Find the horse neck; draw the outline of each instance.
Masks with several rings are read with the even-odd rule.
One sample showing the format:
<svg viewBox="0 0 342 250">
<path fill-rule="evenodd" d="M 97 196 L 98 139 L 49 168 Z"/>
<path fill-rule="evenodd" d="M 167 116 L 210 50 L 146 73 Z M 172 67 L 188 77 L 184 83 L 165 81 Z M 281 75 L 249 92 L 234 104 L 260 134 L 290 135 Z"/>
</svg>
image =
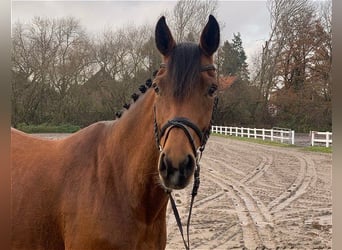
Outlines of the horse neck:
<svg viewBox="0 0 342 250">
<path fill-rule="evenodd" d="M 124 112 L 123 116 L 118 120 L 113 132 L 113 136 L 110 137 L 114 139 L 112 146 L 114 154 L 113 155 L 113 167 L 120 169 L 119 180 L 123 186 L 122 191 L 130 207 L 137 210 L 142 220 L 151 221 L 155 220 L 158 216 L 165 217 L 167 201 L 167 195 L 159 183 L 158 168 L 158 164 L 159 152 L 156 146 L 153 129 L 154 120 L 153 109 L 155 95 L 153 90 L 149 90 L 137 100 L 135 104 L 131 105 L 130 109 Z"/>
</svg>

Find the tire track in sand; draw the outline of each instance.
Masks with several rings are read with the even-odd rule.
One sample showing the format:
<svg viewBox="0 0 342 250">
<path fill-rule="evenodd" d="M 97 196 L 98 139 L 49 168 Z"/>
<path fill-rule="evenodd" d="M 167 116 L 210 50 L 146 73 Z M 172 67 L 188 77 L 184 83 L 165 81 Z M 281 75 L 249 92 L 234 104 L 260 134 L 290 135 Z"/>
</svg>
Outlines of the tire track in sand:
<svg viewBox="0 0 342 250">
<path fill-rule="evenodd" d="M 301 156 L 296 154 L 292 154 L 299 160 L 300 164 L 300 170 L 295 180 L 286 191 L 281 194 L 268 205 L 269 210 L 273 213 L 277 213 L 289 205 L 294 201 L 300 197 L 301 195 L 305 194 L 309 187 L 310 186 L 314 186 L 317 180 L 317 176 L 315 166 L 312 160 L 307 157 Z"/>
<path fill-rule="evenodd" d="M 209 167 L 208 173 L 215 182 L 218 185 L 227 192 L 228 197 L 234 201 L 235 209 L 242 230 L 243 238 L 243 245 L 248 249 L 267 248 L 274 249 L 275 245 L 273 241 L 273 223 L 272 218 L 267 209 L 260 200 L 253 196 L 253 193 L 242 183 L 227 176 L 224 176 L 215 170 Z M 210 160 L 210 157 L 206 158 Z"/>
<path fill-rule="evenodd" d="M 276 148 L 276 149 L 270 147 L 270 151 L 277 151 L 275 152 L 283 151 L 282 153 L 293 156 L 299 161 L 300 165 L 300 169 L 298 175 L 293 183 L 289 183 L 287 188 L 279 196 L 269 203 L 267 207 L 272 213 L 276 213 L 283 209 L 289 205 L 298 198 L 306 192 L 309 186 L 314 186 L 316 182 L 317 178 L 314 162 L 309 158 L 303 155 L 298 153 Z M 242 183 L 249 184 L 256 181 L 273 165 L 274 160 L 271 154 L 265 153 L 265 148 L 263 148 L 263 152 L 258 155 L 263 160 L 257 165 L 253 171 L 247 173 L 244 178 L 240 179 Z M 261 147 L 259 145 L 253 145 L 254 149 Z M 224 144 L 220 142 L 215 142 L 215 144 L 219 143 L 220 145 L 224 147 Z M 229 169 L 234 171 L 234 167 L 228 166 Z M 218 160 L 212 159 L 213 162 L 218 162 Z"/>
</svg>

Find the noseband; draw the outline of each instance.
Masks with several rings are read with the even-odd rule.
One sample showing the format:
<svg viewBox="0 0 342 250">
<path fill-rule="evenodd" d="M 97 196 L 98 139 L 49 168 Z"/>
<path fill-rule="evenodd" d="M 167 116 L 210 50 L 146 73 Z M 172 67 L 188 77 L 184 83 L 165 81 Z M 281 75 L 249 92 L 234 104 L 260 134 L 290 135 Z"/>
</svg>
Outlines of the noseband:
<svg viewBox="0 0 342 250">
<path fill-rule="evenodd" d="M 199 129 L 197 125 L 196 125 L 186 118 L 182 117 L 177 117 L 173 119 L 168 121 L 161 129 L 159 132 L 158 126 L 156 120 L 156 116 L 155 107 L 154 109 L 154 113 L 155 117 L 154 122 L 154 127 L 155 137 L 158 149 L 161 151 L 163 150 L 163 147 L 160 143 L 161 138 L 165 135 L 164 146 L 168 138 L 170 131 L 174 128 L 179 128 L 183 130 L 190 143 L 193 152 L 195 156 L 197 156 L 199 150 L 200 154 L 204 150 L 205 144 L 208 138 L 210 128 L 208 128 L 202 131 Z M 196 134 L 200 140 L 201 144 L 197 151 L 194 140 L 189 130 L 190 127 Z"/>
<path fill-rule="evenodd" d="M 168 138 L 170 131 L 174 128 L 178 128 L 182 129 L 189 141 L 193 152 L 196 158 L 196 164 L 194 174 L 194 182 L 191 197 L 190 207 L 188 216 L 187 225 L 187 242 L 185 241 L 184 236 L 181 220 L 174 200 L 171 194 L 171 190 L 166 189 L 167 194 L 168 193 L 177 224 L 182 237 L 185 248 L 189 250 L 190 248 L 189 229 L 192 210 L 194 199 L 197 194 L 200 182 L 200 167 L 199 163 L 207 141 L 209 137 L 212 123 L 212 118 L 209 125 L 209 126 L 203 130 L 202 130 L 195 124 L 188 119 L 183 117 L 175 117 L 174 119 L 170 120 L 159 130 L 156 117 L 156 108 L 154 105 L 154 131 L 157 148 L 161 152 Z M 216 70 L 215 66 L 211 64 L 207 65 L 202 65 L 200 71 L 202 72 L 210 70 Z M 200 147 L 196 148 L 195 142 L 191 133 L 189 129 L 192 129 L 198 137 L 200 142 Z M 218 99 L 217 100 L 217 96 L 214 101 L 213 113 L 216 108 Z M 167 66 L 164 62 L 159 66 L 162 68 L 166 68 Z M 165 137 L 163 147 L 161 144 L 161 139 L 164 135 Z"/>
</svg>

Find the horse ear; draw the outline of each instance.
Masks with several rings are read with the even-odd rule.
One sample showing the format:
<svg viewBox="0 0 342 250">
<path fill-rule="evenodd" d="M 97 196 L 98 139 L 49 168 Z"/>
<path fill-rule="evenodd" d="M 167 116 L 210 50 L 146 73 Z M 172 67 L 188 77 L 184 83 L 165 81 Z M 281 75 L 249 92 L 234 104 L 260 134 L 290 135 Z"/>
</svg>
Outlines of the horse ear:
<svg viewBox="0 0 342 250">
<path fill-rule="evenodd" d="M 168 56 L 175 46 L 176 44 L 173 38 L 170 30 L 166 23 L 165 18 L 166 17 L 162 16 L 157 23 L 155 31 L 155 37 L 156 45 L 161 54 L 165 56 Z"/>
<path fill-rule="evenodd" d="M 220 30 L 219 25 L 217 21 L 214 16 L 210 15 L 207 23 L 205 27 L 202 32 L 200 40 L 200 47 L 204 53 L 208 56 L 212 56 L 216 51 L 218 48 L 220 40 Z"/>
</svg>

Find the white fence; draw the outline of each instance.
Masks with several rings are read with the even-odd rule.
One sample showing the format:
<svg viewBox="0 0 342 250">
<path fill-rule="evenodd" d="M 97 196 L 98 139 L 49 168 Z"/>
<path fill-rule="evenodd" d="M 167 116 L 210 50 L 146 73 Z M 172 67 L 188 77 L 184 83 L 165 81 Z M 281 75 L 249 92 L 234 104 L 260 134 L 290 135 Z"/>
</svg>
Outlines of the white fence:
<svg viewBox="0 0 342 250">
<path fill-rule="evenodd" d="M 332 132 L 323 132 L 311 131 L 311 146 L 320 145 L 325 144 L 325 147 L 329 147 L 332 142 Z"/>
<path fill-rule="evenodd" d="M 251 138 L 260 138 L 263 140 L 269 139 L 272 141 L 279 141 L 282 143 L 287 143 L 294 144 L 294 136 L 295 132 L 293 130 L 276 128 L 278 129 L 260 129 L 254 128 L 234 127 L 216 126 L 212 126 L 211 132 L 226 135 L 232 135 Z"/>
</svg>

